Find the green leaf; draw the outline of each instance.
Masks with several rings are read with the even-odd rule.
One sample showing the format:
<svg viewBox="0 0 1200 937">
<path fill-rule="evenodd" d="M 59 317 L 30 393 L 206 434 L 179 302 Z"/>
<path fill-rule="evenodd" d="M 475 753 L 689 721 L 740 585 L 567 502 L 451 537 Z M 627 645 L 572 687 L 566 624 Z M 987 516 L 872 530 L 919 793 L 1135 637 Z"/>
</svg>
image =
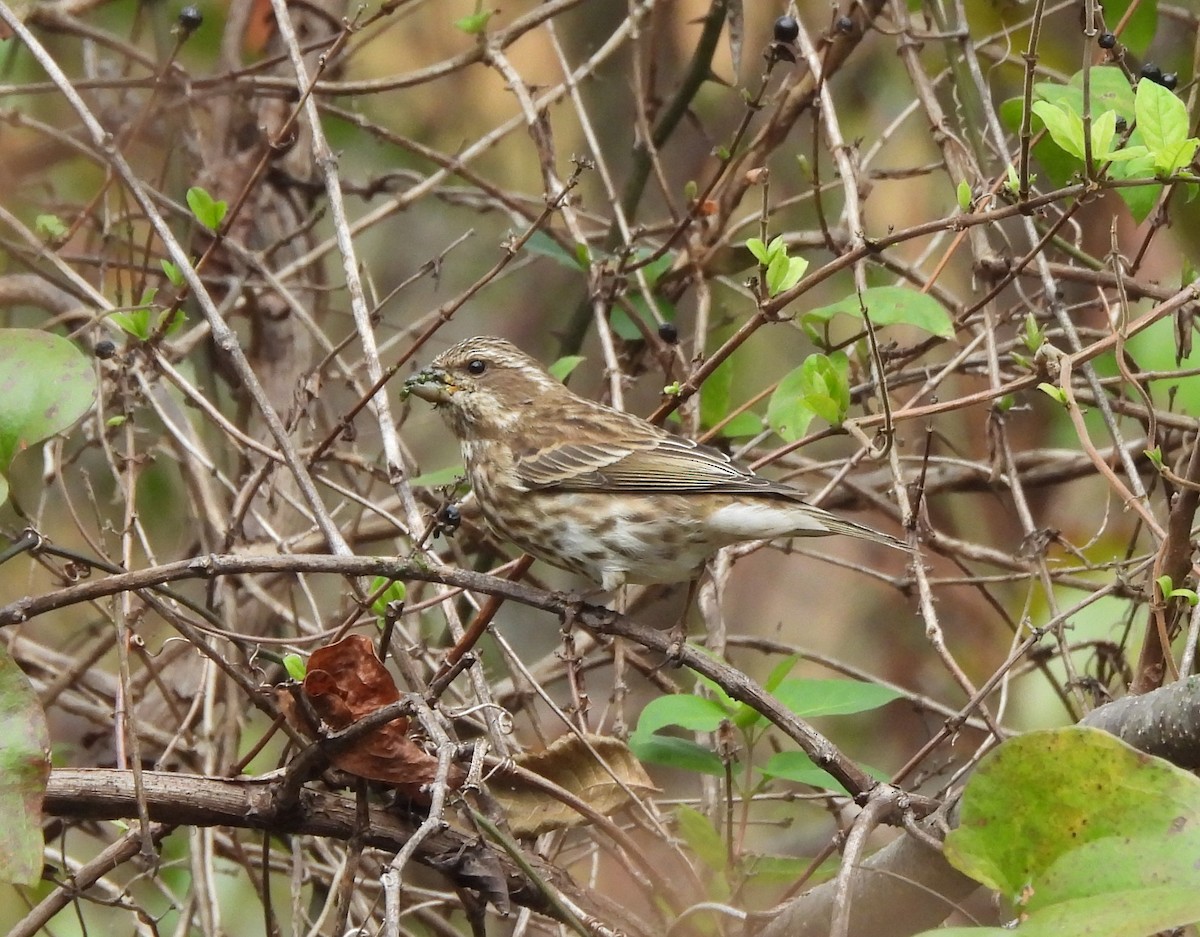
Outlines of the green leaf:
<svg viewBox="0 0 1200 937">
<path fill-rule="evenodd" d="M 532 254 L 549 258 L 563 266 L 575 270 L 586 269 L 586 265 L 582 267 L 576 256 L 563 249 L 559 243 L 542 231 L 537 231 L 525 242 L 525 250 Z"/>
<path fill-rule="evenodd" d="M 95 396 L 95 380 L 89 360 L 68 340 L 52 333 L 34 329 L 1 329 L 0 334 L 0 472 L 5 471 L 17 453 L 70 427 L 90 409 Z"/>
<path fill-rule="evenodd" d="M 689 848 L 691 853 L 697 856 L 711 870 L 721 872 L 726 868 L 728 861 L 728 849 L 722 837 L 705 815 L 684 804 L 676 808 L 675 818 L 679 834 Z"/>
<path fill-rule="evenodd" d="M 770 295 L 776 295 L 792 288 L 801 280 L 808 267 L 809 263 L 805 258 L 791 257 L 784 255 L 779 255 L 768 268 L 768 274 L 767 278 Z"/>
<path fill-rule="evenodd" d="M 866 306 L 873 324 L 877 326 L 900 325 L 914 326 L 933 335 L 945 338 L 953 338 L 954 331 L 952 319 L 946 310 L 932 296 L 904 287 L 885 286 L 866 289 L 861 295 L 861 303 Z M 839 313 L 861 319 L 860 300 L 858 294 L 852 294 L 838 302 L 803 313 L 803 322 L 827 321 Z"/>
<path fill-rule="evenodd" d="M 1115 111 L 1108 110 L 1093 118 L 1091 130 L 1091 145 L 1093 162 L 1098 164 L 1113 158 L 1112 145 L 1116 137 L 1116 122 L 1117 116 Z"/>
<path fill-rule="evenodd" d="M 454 20 L 453 26 L 468 35 L 480 35 L 485 31 L 488 23 L 494 11 L 488 10 L 479 12 Z"/>
<path fill-rule="evenodd" d="M 387 614 L 388 606 L 393 602 L 404 602 L 406 595 L 406 587 L 403 582 L 390 580 L 385 577 L 376 577 L 372 582 L 370 592 L 371 596 L 379 593 L 372 603 L 371 610 L 381 622 Z"/>
<path fill-rule="evenodd" d="M 1156 447 L 1153 449 L 1144 450 L 1144 453 L 1157 470 L 1161 471 L 1163 467 L 1163 459 L 1161 447 Z"/>
<path fill-rule="evenodd" d="M 228 204 L 223 200 L 214 200 L 207 191 L 199 187 L 192 187 L 187 190 L 186 197 L 187 204 L 198 221 L 205 227 L 214 232 L 218 230 L 228 210 Z"/>
<path fill-rule="evenodd" d="M 1037 385 L 1038 389 L 1064 406 L 1068 406 L 1068 399 L 1066 393 L 1062 387 L 1046 382 L 1042 382 Z"/>
<path fill-rule="evenodd" d="M 818 788 L 847 793 L 844 787 L 827 772 L 820 768 L 803 752 L 793 751 L 775 752 L 760 769 L 764 776 L 808 785 Z"/>
<path fill-rule="evenodd" d="M 586 360 L 584 356 L 574 355 L 569 355 L 561 358 L 550 365 L 547 370 L 554 377 L 560 381 L 565 381 L 567 377 L 579 364 Z"/>
<path fill-rule="evenodd" d="M 774 693 L 779 686 L 801 659 L 799 655 L 792 654 L 782 658 L 772 669 L 763 683 L 764 689 L 769 693 Z"/>
<path fill-rule="evenodd" d="M 12 659 L 4 645 L 0 643 L 0 810 L 6 821 L 0 825 L 0 882 L 34 885 L 42 879 L 44 839 L 41 824 L 43 798 L 50 771 L 50 741 L 45 716 L 35 691 L 26 676 Z"/>
<path fill-rule="evenodd" d="M 1080 115 L 1069 109 L 1044 101 L 1034 101 L 1031 108 L 1042 120 L 1055 143 L 1065 152 L 1079 160 L 1084 159 L 1083 124 Z"/>
<path fill-rule="evenodd" d="M 306 676 L 306 661 L 300 655 L 293 653 L 284 654 L 283 660 L 283 664 L 286 671 L 291 679 L 298 682 L 302 682 Z"/>
<path fill-rule="evenodd" d="M 966 213 L 970 211 L 973 200 L 972 190 L 970 185 L 965 179 L 960 181 L 956 189 L 956 196 L 959 208 L 962 212 Z"/>
<path fill-rule="evenodd" d="M 1188 117 L 1186 108 L 1182 101 L 1166 88 L 1148 79 L 1142 79 L 1138 84 L 1135 96 L 1135 113 L 1142 142 L 1152 154 L 1156 171 L 1165 175 L 1187 166 L 1190 162 L 1197 148 L 1197 138 L 1188 138 Z"/>
<path fill-rule="evenodd" d="M 142 341 L 149 340 L 151 333 L 151 310 L 145 306 L 125 312 L 116 312 L 111 314 L 109 318 L 125 332 Z"/>
<path fill-rule="evenodd" d="M 1044 342 L 1044 332 L 1038 325 L 1036 317 L 1030 312 L 1026 317 L 1024 325 L 1024 343 L 1030 351 L 1035 352 L 1041 347 Z"/>
<path fill-rule="evenodd" d="M 1173 589 L 1167 596 L 1168 599 L 1182 599 L 1190 606 L 1194 607 L 1200 603 L 1200 596 L 1194 590 L 1182 587 Z"/>
<path fill-rule="evenodd" d="M 644 734 L 636 731 L 628 740 L 629 747 L 636 757 L 643 762 L 706 775 L 721 776 L 725 775 L 725 766 L 713 751 L 690 740 L 658 734 Z"/>
<path fill-rule="evenodd" d="M 1009 164 L 1006 168 L 1006 176 L 1005 185 L 1011 195 L 1018 195 L 1020 191 L 1020 176 L 1016 168 L 1013 164 Z"/>
<path fill-rule="evenodd" d="M 795 714 L 806 719 L 822 716 L 845 715 L 869 711 L 880 707 L 903 696 L 895 690 L 876 684 L 850 680 L 828 679 L 805 679 L 794 678 L 783 680 L 773 694 Z"/>
<path fill-rule="evenodd" d="M 43 237 L 49 240 L 56 241 L 65 237 L 69 229 L 55 214 L 38 214 L 35 219 L 35 230 Z"/>
<path fill-rule="evenodd" d="M 655 697 L 642 711 L 639 717 L 636 733 L 640 735 L 648 735 L 668 726 L 678 726 L 691 731 L 712 732 L 731 714 L 714 700 L 692 694 L 681 693 Z"/>
<path fill-rule="evenodd" d="M 734 367 L 735 357 L 724 360 L 703 383 L 700 390 L 700 419 L 702 427 L 709 429 L 721 422 L 734 407 L 732 400 L 732 392 L 735 374 Z M 723 426 L 720 432 L 722 436 L 729 438 L 752 435 L 762 431 L 762 419 L 752 412 L 742 412 Z"/>
<path fill-rule="evenodd" d="M 160 259 L 160 264 L 166 276 L 171 284 L 177 288 L 182 287 L 185 281 L 183 276 L 178 267 L 170 261 L 165 259 Z"/>
<path fill-rule="evenodd" d="M 761 417 L 756 413 L 749 411 L 743 411 L 735 416 L 721 428 L 720 433 L 722 437 L 732 439 L 757 435 L 763 430 L 764 423 Z"/>
<path fill-rule="evenodd" d="M 159 316 L 156 322 L 156 330 L 161 329 L 168 335 L 174 334 L 182 328 L 186 321 L 186 316 L 182 308 L 174 310 L 173 314 L 170 310 L 164 310 Z M 169 315 L 171 321 L 167 321 Z"/>
<path fill-rule="evenodd" d="M 1135 221 L 1140 223 L 1146 219 L 1157 204 L 1164 187 L 1159 183 L 1117 188 L 1117 192 L 1126 204 Z M 1154 180 L 1156 176 L 1155 158 L 1152 153 L 1147 152 L 1142 156 L 1126 161 L 1115 162 L 1110 166 L 1109 173 L 1115 180 Z M 1131 141 L 1139 136 L 1139 131 L 1135 129 Z"/>
<path fill-rule="evenodd" d="M 839 352 L 829 356 L 818 353 L 808 356 L 803 364 L 784 377 L 770 399 L 767 412 L 767 420 L 772 429 L 786 441 L 795 441 L 803 436 L 814 416 L 819 416 L 834 425 L 839 425 L 845 418 L 850 404 L 849 373 L 848 359 L 844 353 Z"/>
<path fill-rule="evenodd" d="M 1028 915 L 1023 915 L 1019 928 L 999 927 L 960 927 L 940 928 L 924 932 L 916 937 L 1013 937 L 1014 933 L 1024 937 L 1148 937 L 1200 919 L 1200 894 L 1190 889 L 1168 886 L 1113 892 L 1102 895 L 1062 902 Z"/>
<path fill-rule="evenodd" d="M 1186 916 L 1161 925 L 1167 927 L 1200 919 L 1200 780 L 1163 760 L 1151 757 L 1096 729 L 1074 728 L 1032 732 L 1008 740 L 984 757 L 968 783 L 962 801 L 960 826 L 946 837 L 945 856 L 958 870 L 1020 902 L 1029 915 L 1061 903 L 1166 887 L 1191 890 L 1195 899 Z M 1144 933 L 1132 930 L 1096 931 L 1091 933 Z"/>
<path fill-rule="evenodd" d="M 769 262 L 767 247 L 760 238 L 752 237 L 746 240 L 746 246 L 751 253 L 759 263 L 761 265 L 766 266 Z"/>
<path fill-rule="evenodd" d="M 802 365 L 784 377 L 772 395 L 768 404 L 767 415 L 768 425 L 786 442 L 792 442 L 803 437 L 816 413 L 807 405 L 803 383 L 805 378 Z"/>
</svg>

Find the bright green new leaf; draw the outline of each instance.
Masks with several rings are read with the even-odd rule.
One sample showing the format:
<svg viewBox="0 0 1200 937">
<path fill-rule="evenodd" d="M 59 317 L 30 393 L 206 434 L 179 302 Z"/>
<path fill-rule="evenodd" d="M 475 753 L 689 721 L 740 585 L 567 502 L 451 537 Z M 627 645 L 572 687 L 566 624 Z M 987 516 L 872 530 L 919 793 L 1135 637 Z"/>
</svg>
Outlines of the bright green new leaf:
<svg viewBox="0 0 1200 937">
<path fill-rule="evenodd" d="M 387 613 L 388 607 L 392 602 L 403 602 L 406 596 L 406 587 L 403 582 L 390 580 L 381 576 L 374 579 L 371 586 L 371 595 L 379 593 L 372 603 L 371 610 L 381 621 Z"/>
<path fill-rule="evenodd" d="M 1035 101 L 1032 105 L 1033 112 L 1042 120 L 1055 143 L 1064 151 L 1079 160 L 1083 160 L 1084 154 L 1083 121 L 1080 115 L 1069 109 L 1046 101 Z"/>
<path fill-rule="evenodd" d="M 767 245 L 760 239 L 756 237 L 752 237 L 746 240 L 747 248 L 759 263 L 764 266 L 768 264 L 770 259 L 768 254 Z"/>
<path fill-rule="evenodd" d="M 1068 399 L 1066 393 L 1062 387 L 1046 382 L 1042 382 L 1037 385 L 1038 389 L 1064 406 L 1068 406 Z"/>
<path fill-rule="evenodd" d="M 148 340 L 151 334 L 151 312 L 149 308 L 142 307 L 124 312 L 111 313 L 110 319 L 128 334 L 142 341 Z"/>
<path fill-rule="evenodd" d="M 306 663 L 304 659 L 297 654 L 293 653 L 283 655 L 283 664 L 286 671 L 291 679 L 298 682 L 302 682 L 306 676 Z"/>
<path fill-rule="evenodd" d="M 1165 176 L 1185 167 L 1190 163 L 1200 141 L 1188 137 L 1189 122 L 1186 108 L 1182 101 L 1168 89 L 1148 79 L 1141 79 L 1135 95 L 1135 113 L 1142 142 L 1153 157 L 1155 171 Z"/>
<path fill-rule="evenodd" d="M 205 189 L 198 187 L 192 187 L 187 190 L 186 201 L 193 214 L 202 225 L 212 231 L 218 230 L 228 210 L 228 203 L 223 200 L 215 200 Z"/>
<path fill-rule="evenodd" d="M 38 214 L 35 219 L 35 228 L 38 233 L 47 239 L 56 241 L 66 236 L 68 228 L 55 214 Z"/>
<path fill-rule="evenodd" d="M 1024 325 L 1024 342 L 1026 346 L 1031 352 L 1035 352 L 1041 347 L 1044 342 L 1044 332 L 1039 326 L 1035 316 L 1030 312 L 1026 317 Z"/>
<path fill-rule="evenodd" d="M 160 264 L 166 276 L 171 284 L 177 288 L 182 287 L 185 281 L 183 276 L 178 267 L 170 261 L 164 258 L 160 260 Z"/>
<path fill-rule="evenodd" d="M 818 354 L 810 355 L 801 366 L 784 377 L 770 399 L 767 412 L 767 420 L 772 429 L 786 441 L 793 441 L 802 437 L 814 417 L 818 416 L 833 425 L 839 425 L 845 418 L 850 405 L 849 371 L 848 359 L 844 353 L 839 352 L 829 356 Z"/>
<path fill-rule="evenodd" d="M 479 35 L 484 32 L 489 21 L 493 14 L 492 10 L 486 10 L 454 20 L 453 26 L 468 35 Z"/>
<path fill-rule="evenodd" d="M 798 283 L 806 271 L 809 264 L 806 259 L 789 257 L 784 253 L 779 253 L 772 259 L 767 271 L 767 282 L 769 294 L 773 296 L 790 289 Z"/>
<path fill-rule="evenodd" d="M 970 211 L 972 205 L 973 197 L 970 184 L 964 179 L 959 182 L 956 191 L 956 196 L 959 208 L 965 213 Z"/>
</svg>

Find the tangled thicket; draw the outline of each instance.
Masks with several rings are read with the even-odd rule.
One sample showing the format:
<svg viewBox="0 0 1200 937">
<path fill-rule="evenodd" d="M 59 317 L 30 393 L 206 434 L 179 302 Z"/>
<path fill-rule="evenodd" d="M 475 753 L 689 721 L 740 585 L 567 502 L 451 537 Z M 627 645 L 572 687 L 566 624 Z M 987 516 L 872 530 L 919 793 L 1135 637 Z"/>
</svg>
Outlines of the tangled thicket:
<svg viewBox="0 0 1200 937">
<path fill-rule="evenodd" d="M 1136 173 L 1118 149 L 1153 143 L 1129 113 L 1139 76 L 1181 100 L 1196 134 L 1200 16 L 1184 3 L 868 1 L 794 8 L 729 0 L 514 0 L 493 13 L 462 3 L 231 2 L 229 8 L 75 1 L 0 7 L 6 28 L 0 216 L 4 326 L 55 332 L 90 354 L 96 403 L 77 425 L 12 463 L 1 615 L 5 647 L 32 683 L 53 744 L 43 884 L 10 889 L 0 921 L 24 935 L 76 915 L 82 926 L 182 933 L 445 933 L 510 912 L 513 929 L 567 927 L 640 934 L 728 931 L 912 933 L 942 921 L 974 886 L 929 847 L 943 827 L 927 815 L 952 801 L 982 754 L 1021 729 L 1074 723 L 1107 701 L 1175 684 L 1195 668 L 1192 530 L 1200 483 L 1200 388 L 1192 346 L 1199 226 L 1193 163 Z M 575 599 L 584 584 L 536 563 L 519 577 L 460 496 L 458 452 L 436 414 L 396 393 L 404 378 L 454 340 L 500 334 L 561 370 L 577 391 L 660 420 L 810 491 L 817 503 L 908 539 L 909 555 L 853 543 L 755 545 L 723 552 L 698 591 L 686 649 L 669 646 L 686 587 Z M 387 751 L 411 779 L 398 806 L 361 757 L 363 736 L 312 749 L 309 738 L 361 716 L 339 686 L 286 687 L 285 658 L 330 646 L 351 632 L 388 640 L 392 711 L 409 719 Z M 808 725 L 804 707 L 769 692 L 793 677 L 854 679 L 884 693 L 824 712 L 877 711 Z M 1088 114 L 1077 156 L 1056 129 L 1080 94 Z M 638 715 L 672 693 L 682 702 L 653 730 Z M 849 873 L 875 848 L 888 876 Z M 471 650 L 449 648 L 485 620 L 491 628 Z M 1190 726 L 1187 694 L 1163 704 Z M 904 893 L 897 875 L 938 891 Z"/>
</svg>

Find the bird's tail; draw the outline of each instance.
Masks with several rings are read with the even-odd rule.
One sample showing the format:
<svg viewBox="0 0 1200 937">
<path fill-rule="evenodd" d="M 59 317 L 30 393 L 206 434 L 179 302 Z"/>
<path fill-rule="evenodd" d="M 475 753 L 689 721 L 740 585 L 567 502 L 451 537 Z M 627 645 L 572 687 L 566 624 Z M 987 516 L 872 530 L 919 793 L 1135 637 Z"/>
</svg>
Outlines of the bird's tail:
<svg viewBox="0 0 1200 937">
<path fill-rule="evenodd" d="M 824 525 L 829 533 L 844 535 L 867 541 L 878 543 L 898 550 L 907 550 L 908 546 L 905 542 L 887 534 L 827 512 L 821 511 L 819 515 L 820 522 Z"/>
</svg>

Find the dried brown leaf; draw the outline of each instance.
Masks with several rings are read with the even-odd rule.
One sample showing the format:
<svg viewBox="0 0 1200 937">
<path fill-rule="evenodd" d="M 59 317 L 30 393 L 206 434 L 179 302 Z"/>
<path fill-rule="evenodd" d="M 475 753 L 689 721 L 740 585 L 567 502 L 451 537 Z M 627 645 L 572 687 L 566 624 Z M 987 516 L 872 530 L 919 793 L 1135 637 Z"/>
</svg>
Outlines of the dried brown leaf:
<svg viewBox="0 0 1200 937">
<path fill-rule="evenodd" d="M 568 735 L 559 738 L 544 751 L 518 757 L 515 762 L 521 767 L 544 778 L 583 801 L 600 814 L 612 814 L 632 802 L 630 791 L 637 796 L 652 794 L 656 789 L 641 764 L 625 743 L 612 737 L 595 735 Z M 590 821 L 570 806 L 554 799 L 546 790 L 529 786 L 522 780 L 510 776 L 496 779 L 491 786 L 494 796 L 506 808 L 510 827 L 518 836 L 533 836 L 550 830 L 576 827 Z M 611 773 L 597 761 L 596 754 L 611 768 Z"/>
<path fill-rule="evenodd" d="M 372 641 L 363 635 L 352 635 L 340 641 L 317 650 L 310 656 L 302 689 L 313 710 L 327 726 L 340 730 L 401 698 L 393 679 L 375 653 Z M 408 735 L 409 719 L 400 718 L 369 732 L 329 756 L 333 765 L 344 772 L 395 786 L 410 797 L 419 797 L 421 786 L 433 782 L 437 775 L 437 758 L 429 754 Z M 310 735 L 316 734 L 287 693 L 280 693 L 281 708 L 290 723 Z M 460 787 L 465 777 L 460 768 L 451 764 L 447 779 L 451 787 Z"/>
</svg>

